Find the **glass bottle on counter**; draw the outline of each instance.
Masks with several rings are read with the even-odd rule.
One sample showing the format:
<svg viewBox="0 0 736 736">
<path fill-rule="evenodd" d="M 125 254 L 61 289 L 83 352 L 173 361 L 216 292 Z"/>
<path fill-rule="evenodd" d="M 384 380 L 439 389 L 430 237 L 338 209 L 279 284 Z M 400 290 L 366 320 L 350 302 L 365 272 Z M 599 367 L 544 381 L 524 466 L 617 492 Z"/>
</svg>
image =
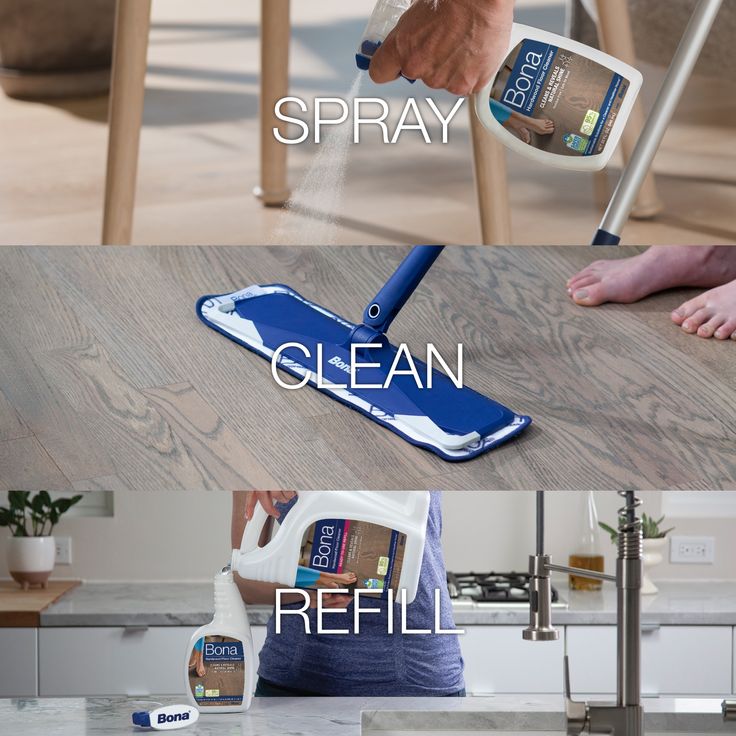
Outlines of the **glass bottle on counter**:
<svg viewBox="0 0 736 736">
<path fill-rule="evenodd" d="M 600 572 L 604 572 L 604 558 L 601 546 L 601 534 L 598 522 L 598 515 L 593 491 L 589 491 L 581 495 L 581 506 L 579 514 L 580 522 L 580 529 L 579 536 L 573 551 L 569 558 L 569 566 L 586 569 Z M 572 574 L 569 577 L 570 589 L 580 591 L 599 591 L 603 581 Z"/>
</svg>

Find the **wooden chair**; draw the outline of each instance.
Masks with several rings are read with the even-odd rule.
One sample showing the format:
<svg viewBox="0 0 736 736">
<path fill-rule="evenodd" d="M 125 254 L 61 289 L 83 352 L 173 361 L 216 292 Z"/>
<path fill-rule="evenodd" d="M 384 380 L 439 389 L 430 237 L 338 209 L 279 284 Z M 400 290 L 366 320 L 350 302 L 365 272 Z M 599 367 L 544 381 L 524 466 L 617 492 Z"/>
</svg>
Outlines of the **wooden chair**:
<svg viewBox="0 0 736 736">
<path fill-rule="evenodd" d="M 142 120 L 148 41 L 150 26 L 151 0 L 118 0 L 109 111 L 109 135 L 102 240 L 103 244 L 127 244 L 131 241 L 140 135 Z M 261 137 L 260 154 L 261 166 L 260 183 L 255 192 L 265 206 L 282 206 L 289 197 L 287 177 L 287 147 L 277 142 L 271 128 L 284 125 L 272 114 L 276 101 L 288 94 L 289 80 L 290 0 L 261 0 L 261 62 L 260 123 Z M 471 112 L 473 147 L 479 209 L 484 242 L 505 244 L 511 241 L 511 232 L 504 149 L 493 137 L 488 135 Z"/>
</svg>

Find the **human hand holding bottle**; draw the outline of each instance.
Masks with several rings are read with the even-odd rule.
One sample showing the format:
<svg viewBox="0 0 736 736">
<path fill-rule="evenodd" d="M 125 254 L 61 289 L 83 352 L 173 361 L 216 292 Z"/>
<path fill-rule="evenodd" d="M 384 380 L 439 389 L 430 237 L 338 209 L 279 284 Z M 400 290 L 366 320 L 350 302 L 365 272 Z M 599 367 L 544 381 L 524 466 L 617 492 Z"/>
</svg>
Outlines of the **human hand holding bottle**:
<svg viewBox="0 0 736 736">
<path fill-rule="evenodd" d="M 507 52 L 513 18 L 513 0 L 416 0 L 371 59 L 369 74 L 375 83 L 387 83 L 402 75 L 411 79 L 419 79 L 433 89 L 445 89 L 459 97 L 480 91 L 493 77 Z"/>
</svg>

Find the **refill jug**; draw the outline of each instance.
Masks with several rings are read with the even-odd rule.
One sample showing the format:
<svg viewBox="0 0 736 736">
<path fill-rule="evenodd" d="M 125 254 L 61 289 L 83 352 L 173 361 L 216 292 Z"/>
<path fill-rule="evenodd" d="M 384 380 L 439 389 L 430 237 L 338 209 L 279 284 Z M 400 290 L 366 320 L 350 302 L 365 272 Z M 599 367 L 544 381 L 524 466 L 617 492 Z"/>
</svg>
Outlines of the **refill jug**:
<svg viewBox="0 0 736 736">
<path fill-rule="evenodd" d="M 430 499 L 427 491 L 303 491 L 267 544 L 259 548 L 258 543 L 268 518 L 261 505 L 257 504 L 253 519 L 247 523 L 240 548 L 233 551 L 232 569 L 246 579 L 308 589 L 331 588 L 373 590 L 382 598 L 387 598 L 389 589 L 398 597 L 398 591 L 405 590 L 406 602 L 411 603 L 416 595 L 423 556 Z"/>
</svg>

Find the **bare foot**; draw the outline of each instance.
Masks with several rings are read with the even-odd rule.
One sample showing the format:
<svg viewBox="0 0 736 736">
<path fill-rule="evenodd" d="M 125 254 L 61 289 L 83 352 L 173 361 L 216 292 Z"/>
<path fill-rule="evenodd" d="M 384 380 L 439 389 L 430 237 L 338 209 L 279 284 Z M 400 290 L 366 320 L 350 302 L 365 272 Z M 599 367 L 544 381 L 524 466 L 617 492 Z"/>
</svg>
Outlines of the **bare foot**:
<svg viewBox="0 0 736 736">
<path fill-rule="evenodd" d="M 340 582 L 346 585 L 354 584 L 357 580 L 357 575 L 353 572 L 346 572 L 336 576 L 339 581 Z"/>
<path fill-rule="evenodd" d="M 709 288 L 722 285 L 736 278 L 736 246 L 653 246 L 643 253 L 629 258 L 597 261 L 586 267 L 567 282 L 567 291 L 575 303 L 582 306 L 597 306 L 607 302 L 632 303 L 659 291 L 671 288 L 688 286 Z"/>
<path fill-rule="evenodd" d="M 517 133 L 520 140 L 527 145 L 531 143 L 531 134 L 526 127 L 522 127 L 517 129 Z"/>
<path fill-rule="evenodd" d="M 555 125 L 552 120 L 544 118 L 529 118 L 527 125 L 535 132 L 540 135 L 551 135 L 555 129 Z"/>
<path fill-rule="evenodd" d="M 736 279 L 726 284 L 710 290 L 688 301 L 672 312 L 672 320 L 686 332 L 704 338 L 714 337 L 719 340 L 736 339 Z"/>
</svg>

